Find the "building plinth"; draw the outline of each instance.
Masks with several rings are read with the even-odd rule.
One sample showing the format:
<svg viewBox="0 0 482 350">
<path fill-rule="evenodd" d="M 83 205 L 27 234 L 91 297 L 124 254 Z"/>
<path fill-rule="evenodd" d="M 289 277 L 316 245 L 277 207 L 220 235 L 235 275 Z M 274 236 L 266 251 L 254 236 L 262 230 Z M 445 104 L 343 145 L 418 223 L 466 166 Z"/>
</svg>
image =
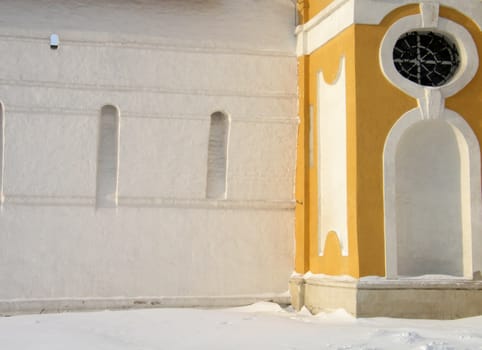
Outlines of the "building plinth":
<svg viewBox="0 0 482 350">
<path fill-rule="evenodd" d="M 315 314 L 321 312 L 342 308 L 356 317 L 389 317 L 423 319 L 452 319 L 475 316 L 482 314 L 482 281 L 477 281 L 462 279 L 437 278 L 433 275 L 428 278 L 412 278 L 392 280 L 381 278 L 365 278 L 359 279 L 312 275 L 305 277 L 297 274 L 290 279 L 290 289 L 293 306 L 298 309 L 304 306 L 311 312 Z"/>
</svg>

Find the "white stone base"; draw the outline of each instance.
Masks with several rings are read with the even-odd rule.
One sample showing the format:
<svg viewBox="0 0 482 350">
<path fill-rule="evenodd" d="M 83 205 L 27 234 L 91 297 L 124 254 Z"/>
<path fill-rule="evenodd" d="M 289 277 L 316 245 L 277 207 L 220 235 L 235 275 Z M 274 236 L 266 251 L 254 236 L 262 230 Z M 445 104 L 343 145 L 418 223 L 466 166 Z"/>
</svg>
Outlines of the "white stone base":
<svg viewBox="0 0 482 350">
<path fill-rule="evenodd" d="M 290 290 L 293 307 L 300 309 L 303 305 L 314 314 L 324 311 L 342 308 L 357 317 L 387 317 L 437 319 L 452 319 L 482 315 L 482 281 L 459 279 L 438 278 L 434 276 L 430 278 L 389 280 L 382 278 L 358 279 L 321 276 L 305 276 L 295 275 L 290 280 Z"/>
<path fill-rule="evenodd" d="M 6 316 L 22 314 L 53 313 L 75 311 L 114 310 L 151 308 L 175 308 L 198 307 L 207 308 L 230 307 L 249 305 L 256 302 L 264 301 L 273 302 L 283 305 L 289 305 L 290 301 L 289 296 L 286 294 L 268 294 L 235 296 L 211 297 L 207 296 L 193 297 L 139 297 L 131 298 L 123 297 L 101 298 L 70 298 L 48 299 L 32 299 L 0 300 L 0 316 Z"/>
</svg>

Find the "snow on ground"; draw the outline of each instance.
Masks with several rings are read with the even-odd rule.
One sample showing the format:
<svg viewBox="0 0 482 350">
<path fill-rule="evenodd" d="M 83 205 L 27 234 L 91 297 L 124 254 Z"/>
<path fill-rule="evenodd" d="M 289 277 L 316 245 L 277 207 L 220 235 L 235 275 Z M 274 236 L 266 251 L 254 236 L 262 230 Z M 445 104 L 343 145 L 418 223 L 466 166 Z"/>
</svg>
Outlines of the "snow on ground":
<svg viewBox="0 0 482 350">
<path fill-rule="evenodd" d="M 247 307 L 227 309 L 155 309 L 13 316 L 0 318 L 0 350 L 58 349 L 79 350 L 147 350 L 170 349 L 216 349 L 243 350 L 270 349 L 283 350 L 308 349 L 371 350 L 378 349 L 459 350 L 482 350 L 482 317 L 469 318 L 451 321 L 413 320 L 392 319 L 388 318 L 356 319 L 342 310 L 312 316 L 305 309 L 298 313 L 271 303 L 258 303 Z"/>
</svg>

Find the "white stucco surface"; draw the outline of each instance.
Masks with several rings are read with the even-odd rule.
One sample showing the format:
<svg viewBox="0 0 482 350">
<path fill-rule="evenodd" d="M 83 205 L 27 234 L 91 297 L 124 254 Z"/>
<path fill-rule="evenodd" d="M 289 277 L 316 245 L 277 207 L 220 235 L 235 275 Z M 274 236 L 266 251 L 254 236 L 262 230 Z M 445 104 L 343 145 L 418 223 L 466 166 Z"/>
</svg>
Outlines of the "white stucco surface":
<svg viewBox="0 0 482 350">
<path fill-rule="evenodd" d="M 3 184 L 4 201 L 0 217 L 0 301 L 74 297 L 199 296 L 258 295 L 285 292 L 293 264 L 294 228 L 293 196 L 297 125 L 296 108 L 296 66 L 294 30 L 294 6 L 291 1 L 237 1 L 233 0 L 173 1 L 6 0 L 0 2 L 0 97 L 5 109 L 4 120 L 5 134 Z M 95 208 L 100 110 L 105 105 L 117 106 L 120 114 L 118 156 L 118 208 Z M 227 112 L 231 120 L 229 137 L 226 200 L 206 199 L 206 185 L 210 116 L 217 111 Z M 56 51 L 49 47 L 51 33 L 59 34 L 60 45 Z"/>
<path fill-rule="evenodd" d="M 462 198 L 461 161 L 456 136 L 449 124 L 442 121 L 425 121 L 414 125 L 404 133 L 398 145 L 396 159 L 396 191 L 398 266 L 398 273 L 402 276 L 418 276 L 426 274 L 441 274 L 463 276 L 463 245 Z"/>
</svg>

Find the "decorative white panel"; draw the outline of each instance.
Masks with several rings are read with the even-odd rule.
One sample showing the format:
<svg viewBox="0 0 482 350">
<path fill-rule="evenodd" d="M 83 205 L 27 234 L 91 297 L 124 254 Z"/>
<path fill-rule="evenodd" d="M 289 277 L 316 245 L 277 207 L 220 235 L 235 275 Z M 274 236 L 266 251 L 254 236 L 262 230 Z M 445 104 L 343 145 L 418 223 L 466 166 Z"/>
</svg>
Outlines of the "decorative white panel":
<svg viewBox="0 0 482 350">
<path fill-rule="evenodd" d="M 326 238 L 329 232 L 334 231 L 337 235 L 341 245 L 343 257 L 348 255 L 347 207 L 347 174 L 346 145 L 347 141 L 346 124 L 346 82 L 345 59 L 341 58 L 339 74 L 333 84 L 327 84 L 321 71 L 318 75 L 318 159 L 319 168 L 318 175 L 319 254 L 323 255 Z"/>
</svg>

